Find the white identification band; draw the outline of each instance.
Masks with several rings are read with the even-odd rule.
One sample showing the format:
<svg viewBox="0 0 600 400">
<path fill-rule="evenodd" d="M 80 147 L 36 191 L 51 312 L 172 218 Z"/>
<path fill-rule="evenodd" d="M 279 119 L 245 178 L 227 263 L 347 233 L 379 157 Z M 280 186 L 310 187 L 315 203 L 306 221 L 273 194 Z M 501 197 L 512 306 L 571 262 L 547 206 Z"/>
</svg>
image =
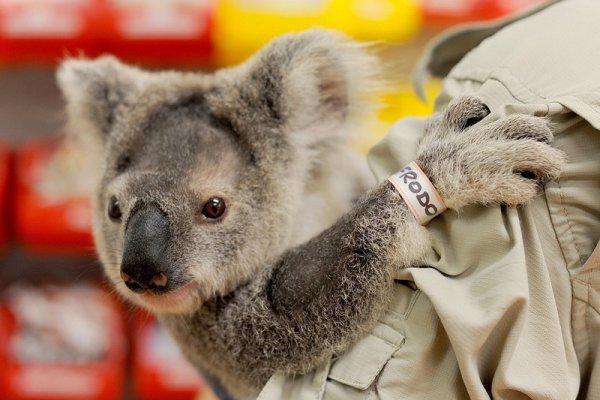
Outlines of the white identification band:
<svg viewBox="0 0 600 400">
<path fill-rule="evenodd" d="M 444 202 L 435 188 L 428 178 L 418 165 L 413 161 L 398 172 L 390 176 L 388 179 L 394 186 L 406 203 L 409 209 L 421 225 L 425 225 L 432 219 L 446 210 L 447 208 Z"/>
</svg>

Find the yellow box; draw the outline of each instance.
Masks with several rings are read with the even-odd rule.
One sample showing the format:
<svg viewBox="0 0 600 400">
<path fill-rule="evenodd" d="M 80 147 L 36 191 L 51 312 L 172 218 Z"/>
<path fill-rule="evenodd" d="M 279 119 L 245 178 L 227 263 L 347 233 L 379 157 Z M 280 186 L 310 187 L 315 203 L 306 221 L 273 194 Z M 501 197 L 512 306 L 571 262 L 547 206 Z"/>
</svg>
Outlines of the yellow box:
<svg viewBox="0 0 600 400">
<path fill-rule="evenodd" d="M 274 37 L 289 31 L 297 31 L 317 26 L 342 30 L 355 39 L 369 41 L 380 40 L 397 42 L 406 40 L 414 35 L 420 27 L 422 19 L 420 1 L 416 0 L 219 0 L 217 4 L 215 16 L 214 37 L 217 61 L 221 65 L 230 65 L 240 62 Z"/>
</svg>

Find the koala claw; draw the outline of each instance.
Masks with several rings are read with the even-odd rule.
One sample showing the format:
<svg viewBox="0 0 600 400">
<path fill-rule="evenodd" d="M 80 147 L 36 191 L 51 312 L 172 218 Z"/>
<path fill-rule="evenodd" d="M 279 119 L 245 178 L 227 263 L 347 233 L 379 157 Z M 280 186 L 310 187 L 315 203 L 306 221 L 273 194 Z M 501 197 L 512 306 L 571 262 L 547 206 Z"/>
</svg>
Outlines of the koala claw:
<svg viewBox="0 0 600 400">
<path fill-rule="evenodd" d="M 525 115 L 514 115 L 487 123 L 481 122 L 489 114 L 489 110 L 482 101 L 474 97 L 462 97 L 451 103 L 442 117 L 429 126 L 418 152 L 417 161 L 428 175 L 444 199 L 449 208 L 457 209 L 470 204 L 480 204 L 487 205 L 496 204 L 517 205 L 529 202 L 540 190 L 542 184 L 558 178 L 565 157 L 562 152 L 550 146 L 553 137 L 550 125 L 547 119 Z"/>
<path fill-rule="evenodd" d="M 495 136 L 500 139 L 515 140 L 523 140 L 528 139 L 542 143 L 549 144 L 553 141 L 553 133 L 549 121 L 544 118 L 527 115 L 512 115 L 491 124 L 489 128 Z"/>
<path fill-rule="evenodd" d="M 482 177 L 486 177 L 486 182 L 482 183 L 478 191 L 480 192 L 478 202 L 484 204 L 504 204 L 512 206 L 527 203 L 538 194 L 543 184 L 559 177 L 564 157 L 563 153 L 551 147 L 547 144 L 530 139 L 514 141 L 507 141 L 482 150 L 482 155 L 489 160 L 485 163 L 480 164 L 480 168 L 486 171 L 481 173 Z M 492 172 L 495 167 L 496 171 Z"/>
</svg>

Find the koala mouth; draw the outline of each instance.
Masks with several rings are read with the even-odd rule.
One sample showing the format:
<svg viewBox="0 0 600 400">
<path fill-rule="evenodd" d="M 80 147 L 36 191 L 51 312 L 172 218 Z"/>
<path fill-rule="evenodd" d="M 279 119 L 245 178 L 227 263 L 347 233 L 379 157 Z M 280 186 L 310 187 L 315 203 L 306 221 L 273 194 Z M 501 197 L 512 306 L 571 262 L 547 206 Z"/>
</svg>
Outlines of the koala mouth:
<svg viewBox="0 0 600 400">
<path fill-rule="evenodd" d="M 192 312 L 197 306 L 199 301 L 198 290 L 198 285 L 193 281 L 175 289 L 162 293 L 155 293 L 151 291 L 146 291 L 135 294 L 142 306 L 155 313 L 160 314 L 179 314 Z"/>
</svg>

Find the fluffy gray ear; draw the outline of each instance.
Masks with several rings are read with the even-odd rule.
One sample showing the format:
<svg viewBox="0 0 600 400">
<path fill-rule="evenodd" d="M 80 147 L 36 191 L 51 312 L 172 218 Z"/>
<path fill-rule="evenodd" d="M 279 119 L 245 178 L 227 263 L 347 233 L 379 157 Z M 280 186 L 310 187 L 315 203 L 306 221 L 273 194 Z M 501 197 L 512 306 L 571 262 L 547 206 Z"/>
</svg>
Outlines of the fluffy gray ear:
<svg viewBox="0 0 600 400">
<path fill-rule="evenodd" d="M 94 60 L 80 59 L 67 59 L 60 66 L 57 72 L 57 80 L 66 102 L 69 126 L 69 130 L 74 134 L 92 136 L 96 139 L 103 142 L 111 130 L 117 109 L 122 102 L 127 92 L 133 88 L 135 82 L 134 78 L 135 70 L 122 64 L 114 57 L 106 56 Z"/>
<path fill-rule="evenodd" d="M 345 129 L 354 119 L 363 117 L 373 109 L 369 106 L 372 94 L 378 87 L 379 63 L 376 57 L 362 45 L 337 32 L 328 30 L 313 29 L 299 33 L 283 35 L 273 41 L 242 65 L 222 73 L 221 78 L 230 85 L 218 95 L 230 98 L 228 105 L 236 108 L 232 123 L 240 125 L 238 130 L 243 130 L 244 126 L 254 126 L 258 123 L 264 126 L 284 126 L 285 132 L 301 132 L 299 136 L 311 142 L 346 133 Z"/>
</svg>

